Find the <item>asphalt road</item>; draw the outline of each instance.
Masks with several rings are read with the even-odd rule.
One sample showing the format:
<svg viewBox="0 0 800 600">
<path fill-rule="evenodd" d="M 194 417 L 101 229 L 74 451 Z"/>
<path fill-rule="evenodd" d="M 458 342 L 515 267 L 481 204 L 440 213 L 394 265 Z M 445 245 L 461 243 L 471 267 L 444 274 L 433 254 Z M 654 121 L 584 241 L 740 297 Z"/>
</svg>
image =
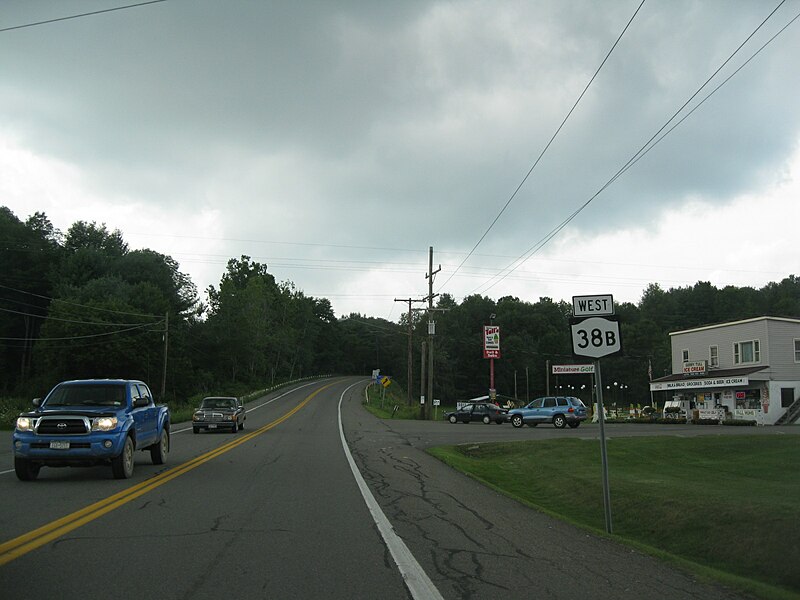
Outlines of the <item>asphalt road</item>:
<svg viewBox="0 0 800 600">
<path fill-rule="evenodd" d="M 434 444 L 562 436 L 596 437 L 596 426 L 563 431 L 545 427 L 513 429 L 508 425 L 454 425 L 444 422 L 380 421 L 362 408 L 363 380 L 348 378 L 306 384 L 273 393 L 250 404 L 245 432 L 193 435 L 187 424 L 174 424 L 168 465 L 152 466 L 147 453 L 138 453 L 133 479 L 113 480 L 110 467 L 43 469 L 37 482 L 19 482 L 11 471 L 9 432 L 0 457 L 0 493 L 0 589 L 6 598 L 81 598 L 133 597 L 174 599 L 230 598 L 494 598 L 700 598 L 707 600 L 742 597 L 719 586 L 702 583 L 664 563 L 531 510 L 472 481 L 427 455 L 423 449 Z M 671 426 L 609 426 L 608 435 L 694 435 L 718 428 Z M 800 428 L 759 428 L 758 433 L 796 433 Z M 723 428 L 747 436 L 754 428 Z M 366 482 L 366 497 L 358 487 L 359 476 Z M 347 453 L 351 452 L 357 473 L 352 472 Z M 380 525 L 384 515 L 391 526 Z"/>
</svg>

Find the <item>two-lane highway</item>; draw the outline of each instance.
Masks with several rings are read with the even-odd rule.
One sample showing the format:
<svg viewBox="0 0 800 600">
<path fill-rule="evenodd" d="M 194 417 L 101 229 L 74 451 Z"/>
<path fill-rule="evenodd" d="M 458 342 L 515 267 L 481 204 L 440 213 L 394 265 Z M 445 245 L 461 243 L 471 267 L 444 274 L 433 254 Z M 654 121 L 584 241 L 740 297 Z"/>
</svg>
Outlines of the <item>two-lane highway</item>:
<svg viewBox="0 0 800 600">
<path fill-rule="evenodd" d="M 0 479 L 0 524 L 3 534 L 0 561 L 12 551 L 6 545 L 40 527 L 45 538 L 57 521 L 122 491 L 120 502 L 107 512 L 92 513 L 86 522 L 0 566 L 0 586 L 4 597 L 74 599 L 124 597 L 194 599 L 226 596 L 236 598 L 408 598 L 401 574 L 387 556 L 387 550 L 368 511 L 346 459 L 338 429 L 338 403 L 343 390 L 354 381 L 335 380 L 302 387 L 247 415 L 247 428 L 238 434 L 220 433 L 195 435 L 174 430 L 168 468 L 150 466 L 148 455 L 138 453 L 134 479 L 123 483 L 110 479 L 110 469 L 43 469 L 40 481 L 22 484 L 11 474 Z M 125 490 L 144 485 L 155 480 L 154 488 L 127 499 Z"/>
<path fill-rule="evenodd" d="M 447 423 L 381 421 L 361 407 L 365 379 L 343 378 L 316 382 L 276 392 L 248 405 L 247 427 L 243 432 L 192 435 L 189 425 L 174 425 L 168 465 L 152 466 L 146 453 L 139 453 L 133 479 L 125 481 L 112 480 L 110 468 L 43 469 L 39 481 L 22 483 L 11 472 L 0 475 L 0 588 L 8 598 L 82 598 L 131 597 L 190 599 L 229 596 L 235 598 L 516 598 L 738 598 L 736 594 L 714 585 L 699 583 L 671 566 L 538 513 L 471 480 L 427 455 L 423 449 L 432 443 L 551 435 L 542 428 L 514 430 L 505 425 L 454 426 Z"/>
</svg>

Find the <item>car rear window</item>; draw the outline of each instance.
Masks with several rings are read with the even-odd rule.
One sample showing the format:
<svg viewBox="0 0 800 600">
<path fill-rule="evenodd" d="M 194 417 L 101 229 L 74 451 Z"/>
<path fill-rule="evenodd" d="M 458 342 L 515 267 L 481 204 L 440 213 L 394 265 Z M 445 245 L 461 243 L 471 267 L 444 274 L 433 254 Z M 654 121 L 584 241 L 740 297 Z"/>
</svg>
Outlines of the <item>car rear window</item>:
<svg viewBox="0 0 800 600">
<path fill-rule="evenodd" d="M 569 404 L 569 400 L 568 402 L 567 398 L 560 397 L 558 398 L 557 399 L 557 405 L 560 406 L 568 406 Z"/>
<path fill-rule="evenodd" d="M 574 398 L 570 398 L 570 400 L 573 406 L 581 407 L 585 407 L 585 406 L 581 399 L 573 397 Z"/>
</svg>

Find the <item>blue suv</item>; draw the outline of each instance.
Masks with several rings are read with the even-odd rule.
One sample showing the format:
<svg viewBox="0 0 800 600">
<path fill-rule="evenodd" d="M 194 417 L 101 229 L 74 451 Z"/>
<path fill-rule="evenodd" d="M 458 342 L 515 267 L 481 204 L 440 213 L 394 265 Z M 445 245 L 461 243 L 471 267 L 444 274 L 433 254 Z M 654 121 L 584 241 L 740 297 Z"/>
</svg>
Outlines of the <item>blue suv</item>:
<svg viewBox="0 0 800 600">
<path fill-rule="evenodd" d="M 540 423 L 551 423 L 558 428 L 564 428 L 567 424 L 572 428 L 577 428 L 583 420 L 587 418 L 587 408 L 580 399 L 575 397 L 549 396 L 535 399 L 523 408 L 509 410 L 508 418 L 514 427 L 521 427 L 525 424 L 534 427 Z"/>
</svg>

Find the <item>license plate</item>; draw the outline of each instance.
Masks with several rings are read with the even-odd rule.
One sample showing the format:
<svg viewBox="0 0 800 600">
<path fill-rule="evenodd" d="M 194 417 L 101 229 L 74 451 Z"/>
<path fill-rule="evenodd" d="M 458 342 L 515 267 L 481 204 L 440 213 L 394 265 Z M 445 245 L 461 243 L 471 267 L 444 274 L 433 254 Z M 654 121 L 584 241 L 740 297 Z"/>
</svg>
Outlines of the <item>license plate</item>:
<svg viewBox="0 0 800 600">
<path fill-rule="evenodd" d="M 209 424 L 208 427 L 210 429 L 214 429 L 218 426 L 215 424 Z"/>
<path fill-rule="evenodd" d="M 69 449 L 70 445 L 69 441 L 51 441 L 49 445 L 50 449 L 62 450 Z"/>
</svg>

